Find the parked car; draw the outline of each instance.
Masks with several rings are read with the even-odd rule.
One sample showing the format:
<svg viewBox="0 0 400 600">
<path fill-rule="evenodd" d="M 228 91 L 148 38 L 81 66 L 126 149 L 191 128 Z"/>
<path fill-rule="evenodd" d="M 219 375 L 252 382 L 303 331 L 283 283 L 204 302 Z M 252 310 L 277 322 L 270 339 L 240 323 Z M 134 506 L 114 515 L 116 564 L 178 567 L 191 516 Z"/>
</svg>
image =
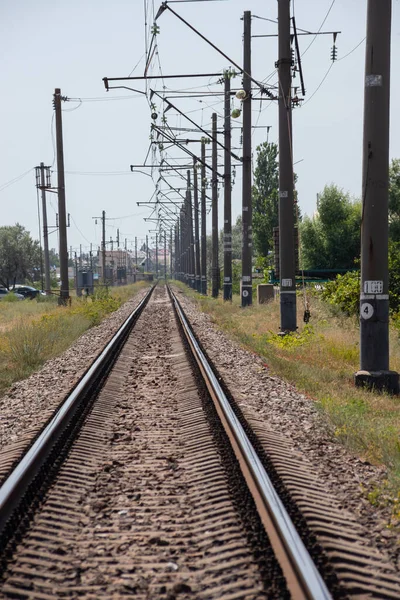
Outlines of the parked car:
<svg viewBox="0 0 400 600">
<path fill-rule="evenodd" d="M 11 293 L 8 289 L 4 288 L 0 288 L 0 300 L 6 296 L 7 295 Z M 21 294 L 18 292 L 14 292 L 14 295 L 20 300 L 22 300 L 26 298 Z"/>
<path fill-rule="evenodd" d="M 21 295 L 25 298 L 33 299 L 42 294 L 42 292 L 34 287 L 22 285 L 15 285 L 12 291 Z"/>
</svg>

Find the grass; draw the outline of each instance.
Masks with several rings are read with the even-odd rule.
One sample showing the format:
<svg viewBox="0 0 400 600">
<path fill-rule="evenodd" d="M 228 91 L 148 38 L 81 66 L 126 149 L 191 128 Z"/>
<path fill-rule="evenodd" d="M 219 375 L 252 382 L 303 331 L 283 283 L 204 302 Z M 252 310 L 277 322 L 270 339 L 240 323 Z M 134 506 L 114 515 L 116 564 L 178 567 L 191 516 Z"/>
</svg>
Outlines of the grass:
<svg viewBox="0 0 400 600">
<path fill-rule="evenodd" d="M 127 300 L 148 284 L 144 282 L 116 288 L 110 288 L 108 292 L 104 291 L 100 288 L 93 297 L 85 298 L 72 298 L 71 306 L 61 307 L 51 298 L 47 301 L 26 300 L 17 302 L 0 303 L 0 394 L 4 393 L 12 383 L 28 376 L 48 360 L 60 354 L 70 346 L 76 339 L 91 327 L 99 324 L 107 315 L 116 310 Z"/>
<path fill-rule="evenodd" d="M 359 329 L 357 320 L 338 313 L 332 315 L 332 310 L 315 295 L 310 296 L 311 320 L 307 325 L 303 323 L 303 295 L 298 295 L 298 332 L 283 337 L 279 336 L 279 301 L 264 305 L 254 305 L 245 309 L 240 308 L 240 297 L 235 295 L 231 304 L 223 302 L 221 298 L 215 299 L 201 296 L 178 282 L 179 287 L 189 296 L 193 298 L 200 309 L 209 314 L 214 322 L 231 337 L 247 349 L 257 353 L 275 374 L 279 375 L 315 401 L 336 439 L 364 459 L 376 465 L 386 465 L 387 477 L 382 489 L 371 492 L 370 501 L 375 504 L 380 502 L 392 504 L 394 522 L 398 523 L 400 519 L 400 399 L 389 395 L 370 392 L 354 387 L 353 377 L 359 366 Z M 400 372 L 400 347 L 399 332 L 391 327 L 390 339 L 391 368 Z"/>
</svg>

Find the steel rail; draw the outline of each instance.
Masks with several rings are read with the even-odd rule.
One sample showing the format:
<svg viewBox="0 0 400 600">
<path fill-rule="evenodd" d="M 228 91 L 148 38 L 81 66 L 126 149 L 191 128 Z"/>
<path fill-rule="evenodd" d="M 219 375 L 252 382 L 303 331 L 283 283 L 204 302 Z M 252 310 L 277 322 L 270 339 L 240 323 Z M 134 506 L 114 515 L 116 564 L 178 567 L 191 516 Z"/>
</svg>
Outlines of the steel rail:
<svg viewBox="0 0 400 600">
<path fill-rule="evenodd" d="M 22 503 L 25 494 L 47 460 L 55 446 L 71 423 L 82 403 L 89 394 L 95 393 L 98 384 L 114 363 L 121 348 L 135 322 L 145 307 L 152 293 L 155 286 L 153 286 L 118 330 L 73 390 L 66 398 L 48 424 L 11 473 L 0 488 L 0 537 L 6 528 L 10 518 Z"/>
<path fill-rule="evenodd" d="M 170 294 L 183 330 L 196 361 L 204 378 L 231 442 L 236 455 L 242 468 L 247 484 L 257 506 L 263 523 L 287 581 L 288 588 L 296 600 L 303 598 L 307 600 L 333 600 L 331 595 L 279 497 L 263 465 L 218 381 L 217 377 L 208 362 L 195 337 L 180 305 L 173 291 L 169 288 Z"/>
</svg>

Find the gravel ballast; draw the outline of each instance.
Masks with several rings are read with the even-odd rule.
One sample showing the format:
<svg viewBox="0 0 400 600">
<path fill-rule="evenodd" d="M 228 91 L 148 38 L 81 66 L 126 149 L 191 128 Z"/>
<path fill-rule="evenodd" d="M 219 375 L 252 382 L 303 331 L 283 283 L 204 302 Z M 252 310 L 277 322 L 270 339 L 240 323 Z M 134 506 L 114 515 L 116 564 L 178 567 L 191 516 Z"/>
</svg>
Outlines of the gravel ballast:
<svg viewBox="0 0 400 600">
<path fill-rule="evenodd" d="M 341 445 L 335 438 L 327 417 L 317 409 L 315 402 L 278 377 L 271 375 L 268 368 L 259 356 L 244 349 L 220 330 L 208 315 L 199 311 L 194 302 L 178 289 L 173 288 L 206 352 L 218 370 L 248 422 L 261 423 L 270 431 L 284 436 L 285 442 L 295 454 L 311 464 L 313 472 L 329 491 L 338 506 L 352 513 L 364 530 L 366 543 L 388 555 L 391 563 L 400 571 L 400 547 L 396 531 L 387 527 L 391 517 L 390 508 L 373 506 L 366 498 L 368 492 L 381 485 L 387 476 L 386 467 L 371 465 Z"/>
<path fill-rule="evenodd" d="M 141 290 L 116 311 L 105 318 L 101 324 L 88 330 L 67 350 L 57 357 L 46 362 L 40 370 L 34 373 L 26 379 L 15 383 L 4 396 L 0 398 L 0 450 L 40 430 L 47 421 L 63 399 L 82 376 L 106 344 L 146 294 L 148 290 Z"/>
</svg>

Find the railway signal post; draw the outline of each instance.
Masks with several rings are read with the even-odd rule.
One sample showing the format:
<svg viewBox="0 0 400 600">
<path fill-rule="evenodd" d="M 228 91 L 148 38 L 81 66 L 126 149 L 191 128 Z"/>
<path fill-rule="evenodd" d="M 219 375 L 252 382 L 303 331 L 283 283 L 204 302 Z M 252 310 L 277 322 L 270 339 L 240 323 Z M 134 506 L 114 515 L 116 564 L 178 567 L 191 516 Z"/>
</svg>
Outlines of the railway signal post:
<svg viewBox="0 0 400 600">
<path fill-rule="evenodd" d="M 389 308 L 388 267 L 388 195 L 389 173 L 389 129 L 391 0 L 368 0 L 364 100 L 364 112 L 362 196 L 360 320 L 360 369 L 355 375 L 355 382 L 357 386 L 386 391 L 399 394 L 399 373 L 389 370 Z"/>
</svg>

